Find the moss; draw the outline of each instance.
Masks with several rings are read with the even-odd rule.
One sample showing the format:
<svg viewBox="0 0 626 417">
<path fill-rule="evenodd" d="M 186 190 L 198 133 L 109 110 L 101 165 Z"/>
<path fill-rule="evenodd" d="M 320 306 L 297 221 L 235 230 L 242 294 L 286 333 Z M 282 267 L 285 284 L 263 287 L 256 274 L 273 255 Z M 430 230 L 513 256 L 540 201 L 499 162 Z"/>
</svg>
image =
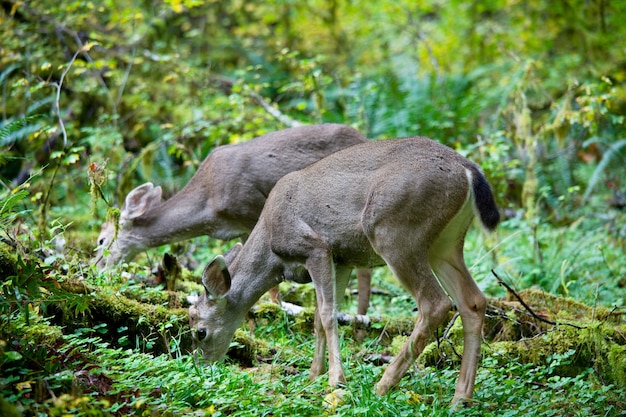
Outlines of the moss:
<svg viewBox="0 0 626 417">
<path fill-rule="evenodd" d="M 395 337 L 394 337 L 391 342 L 388 350 L 391 355 L 396 356 L 401 350 L 408 340 L 409 337 L 405 335 L 399 335 Z"/>
<path fill-rule="evenodd" d="M 163 291 L 157 291 L 153 289 L 146 290 L 142 288 L 134 288 L 130 289 L 123 290 L 119 293 L 130 299 L 143 303 L 158 305 L 163 304 L 168 302 L 169 297 L 167 292 Z"/>
<path fill-rule="evenodd" d="M 268 344 L 264 340 L 255 338 L 248 333 L 241 329 L 237 329 L 232 340 L 227 354 L 228 358 L 238 363 L 243 366 L 251 367 L 257 365 L 257 357 L 269 355 L 270 349 Z"/>
<path fill-rule="evenodd" d="M 53 346 L 58 341 L 62 338 L 62 331 L 58 327 L 52 326 L 42 323 L 36 323 L 38 324 L 33 324 L 24 328 L 25 332 L 25 336 L 37 345 L 49 346 Z"/>
<path fill-rule="evenodd" d="M 181 292 L 185 294 L 197 293 L 201 293 L 206 290 L 200 282 L 200 278 L 193 276 L 191 272 L 184 268 L 180 280 L 176 280 L 175 290 Z"/>
<path fill-rule="evenodd" d="M 459 365 L 461 361 L 461 356 L 463 352 L 463 344 L 454 345 L 449 339 L 441 339 L 443 340 L 434 341 L 428 344 L 424 349 L 421 355 L 417 359 L 417 364 L 424 367 L 437 367 L 448 366 L 455 367 Z"/>
<path fill-rule="evenodd" d="M 287 283 L 280 283 L 281 300 L 306 307 L 315 307 L 316 303 L 316 296 L 314 287 L 312 285 Z"/>
<path fill-rule="evenodd" d="M 64 326 L 66 332 L 71 332 L 80 327 L 90 327 L 99 323 L 107 323 L 108 332 L 101 337 L 115 344 L 122 335 L 118 329 L 125 329 L 123 333 L 131 340 L 146 341 L 146 348 L 156 353 L 165 353 L 169 351 L 169 341 L 173 338 L 179 338 L 178 345 L 183 352 L 191 351 L 191 338 L 188 326 L 187 308 L 170 309 L 166 307 L 143 303 L 126 297 L 120 293 L 88 286 L 80 282 L 64 282 L 63 286 L 67 291 L 84 294 L 88 299 L 88 309 L 82 316 L 63 305 L 57 305 L 51 306 L 55 323 Z"/>
<path fill-rule="evenodd" d="M 376 318 L 376 323 L 372 325 L 370 333 L 377 334 L 382 344 L 387 344 L 391 342 L 396 335 L 409 335 L 412 331 L 415 325 L 415 317 L 409 317 L 393 318 L 389 317 Z"/>
<path fill-rule="evenodd" d="M 574 376 L 589 368 L 593 368 L 605 383 L 615 383 L 625 387 L 626 379 L 626 347 L 623 343 L 623 333 L 607 323 L 592 322 L 582 329 L 569 326 L 559 326 L 538 337 L 516 341 L 499 342 L 491 343 L 484 353 L 493 355 L 493 351 L 497 352 L 496 358 L 508 362 L 512 357 L 523 363 L 532 363 L 538 366 L 544 366 L 550 363 L 550 359 L 557 355 L 565 355 L 571 351 L 575 352 L 570 358 L 554 367 L 554 373 L 563 376 Z M 616 343 L 616 339 L 622 337 L 622 344 Z"/>
<path fill-rule="evenodd" d="M 231 343 L 227 356 L 231 359 L 236 361 L 242 365 L 247 366 L 251 366 L 256 363 L 257 351 L 257 344 L 254 338 L 240 329 L 237 329 Z"/>
<path fill-rule="evenodd" d="M 623 387 L 621 388 L 626 388 L 626 346 L 622 345 L 612 345 L 609 350 L 607 358 L 609 366 L 609 370 L 612 372 L 613 379 L 617 385 Z"/>
<path fill-rule="evenodd" d="M 529 289 L 521 291 L 518 295 L 525 301 L 527 305 L 531 306 L 534 312 L 539 315 L 552 321 L 567 320 L 583 320 L 587 321 L 592 319 L 603 320 L 609 317 L 610 310 L 603 307 L 591 307 L 570 298 L 553 295 L 537 289 Z M 507 300 L 512 301 L 516 300 L 511 294 L 507 294 Z"/>
<path fill-rule="evenodd" d="M 294 324 L 294 331 L 301 332 L 313 332 L 315 312 L 314 308 L 307 308 L 296 316 Z"/>
<path fill-rule="evenodd" d="M 263 319 L 270 320 L 274 321 L 283 318 L 283 319 L 287 318 L 287 314 L 283 310 L 280 305 L 273 303 L 267 302 L 257 304 L 254 315 L 257 319 Z"/>
</svg>

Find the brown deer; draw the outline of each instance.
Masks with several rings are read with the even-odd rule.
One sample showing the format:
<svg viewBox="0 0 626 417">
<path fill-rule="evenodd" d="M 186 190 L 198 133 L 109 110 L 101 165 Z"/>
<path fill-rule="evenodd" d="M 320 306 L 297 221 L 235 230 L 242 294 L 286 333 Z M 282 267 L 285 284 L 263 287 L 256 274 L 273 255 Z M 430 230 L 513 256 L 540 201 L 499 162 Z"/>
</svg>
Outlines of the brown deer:
<svg viewBox="0 0 626 417">
<path fill-rule="evenodd" d="M 485 229 L 495 230 L 500 218 L 491 189 L 479 167 L 449 148 L 429 139 L 418 137 L 367 142 L 333 154 L 302 170 L 287 175 L 279 180 L 270 194 L 256 226 L 243 246 L 237 245 L 226 258 L 218 256 L 206 266 L 202 278 L 205 290 L 189 308 L 190 325 L 199 350 L 206 360 L 218 360 L 224 356 L 234 333 L 249 309 L 262 294 L 285 279 L 301 282 L 312 281 L 316 289 L 317 305 L 315 317 L 316 348 L 310 372 L 311 379 L 325 372 L 325 350 L 328 346 L 329 385 L 335 385 L 346 382 L 341 360 L 337 324 L 337 298 L 345 290 L 351 269 L 357 267 L 367 268 L 387 264 L 403 286 L 416 300 L 419 311 L 418 319 L 407 343 L 386 370 L 375 391 L 382 396 L 400 380 L 416 357 L 421 353 L 434 330 L 442 324 L 452 306 L 451 298 L 459 312 L 464 326 L 464 352 L 453 402 L 471 400 L 480 353 L 481 335 L 487 301 L 470 274 L 463 259 L 464 237 L 476 211 Z"/>
<path fill-rule="evenodd" d="M 339 124 L 321 124 L 290 128 L 270 133 L 241 144 L 220 146 L 214 149 L 205 159 L 185 187 L 168 200 L 162 202 L 162 188 L 151 183 L 143 184 L 132 190 L 127 196 L 121 210 L 118 237 L 114 240 L 114 226 L 110 223 L 103 224 L 97 243 L 96 264 L 101 270 L 121 262 L 128 262 L 144 250 L 204 235 L 223 240 L 239 238 L 245 240 L 255 225 L 268 195 L 278 179 L 290 172 L 301 169 L 336 151 L 367 141 L 358 131 L 348 126 Z M 359 314 L 365 314 L 369 303 L 371 271 L 360 269 L 357 273 L 359 282 Z"/>
</svg>

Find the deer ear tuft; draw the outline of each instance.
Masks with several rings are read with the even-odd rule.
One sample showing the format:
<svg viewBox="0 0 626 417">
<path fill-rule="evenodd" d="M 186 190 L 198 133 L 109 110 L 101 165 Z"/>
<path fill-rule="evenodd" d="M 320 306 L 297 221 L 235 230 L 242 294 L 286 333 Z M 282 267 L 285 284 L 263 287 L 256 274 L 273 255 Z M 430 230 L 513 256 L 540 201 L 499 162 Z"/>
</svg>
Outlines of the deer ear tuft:
<svg viewBox="0 0 626 417">
<path fill-rule="evenodd" d="M 231 284 L 231 277 L 225 260 L 223 256 L 219 255 L 208 264 L 203 271 L 202 282 L 208 295 L 215 297 L 222 297 L 230 290 Z"/>
</svg>

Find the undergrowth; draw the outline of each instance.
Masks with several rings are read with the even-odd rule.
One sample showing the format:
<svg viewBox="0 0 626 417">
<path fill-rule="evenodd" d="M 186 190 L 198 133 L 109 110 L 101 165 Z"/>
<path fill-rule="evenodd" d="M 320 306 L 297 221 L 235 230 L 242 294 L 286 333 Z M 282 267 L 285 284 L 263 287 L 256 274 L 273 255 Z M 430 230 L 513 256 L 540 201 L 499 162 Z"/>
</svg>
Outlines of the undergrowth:
<svg viewBox="0 0 626 417">
<path fill-rule="evenodd" d="M 377 337 L 369 337 L 360 345 L 343 329 L 343 357 L 349 383 L 339 391 L 329 388 L 324 377 L 310 382 L 307 375 L 314 349 L 312 331 L 282 315 L 279 320 L 259 320 L 254 328 L 244 330 L 266 345 L 257 352 L 257 363 L 247 366 L 236 363 L 200 364 L 181 347 L 182 334 L 170 337 L 166 355 L 154 353 L 152 339 L 135 340 L 126 336 L 128 329 L 104 324 L 88 325 L 96 304 L 87 303 L 88 297 L 67 293 L 62 284 L 73 271 L 81 271 L 86 282 L 106 289 L 107 297 L 125 297 L 159 306 L 167 302 L 160 287 L 149 287 L 135 278 L 151 274 L 141 264 L 130 264 L 135 280 L 124 274 L 100 274 L 68 257 L 55 254 L 51 240 L 36 241 L 43 248 L 37 253 L 24 243 L 31 234 L 10 229 L 15 216 L 5 211 L 3 226 L 17 251 L 13 253 L 2 252 L 2 268 L 8 275 L 2 283 L 0 342 L 0 397 L 17 406 L 23 415 L 202 415 L 271 416 L 368 415 L 449 415 L 459 366 L 454 360 L 423 367 L 415 365 L 388 396 L 378 397 L 373 390 L 385 367 L 372 358 L 390 353 Z M 497 234 L 488 236 L 473 228 L 466 242 L 467 264 L 488 296 L 505 295 L 490 268 L 516 288 L 535 287 L 584 302 L 591 311 L 600 306 L 610 309 L 624 305 L 623 290 L 624 259 L 619 211 L 601 216 L 588 216 L 564 228 L 513 218 L 504 222 Z M 473 407 L 457 410 L 458 415 L 479 416 L 624 415 L 626 387 L 603 380 L 594 363 L 576 364 L 576 372 L 565 375 L 557 371 L 579 357 L 567 350 L 541 353 L 543 363 L 523 362 L 519 357 L 485 345 L 479 370 Z M 369 314 L 411 318 L 416 316 L 415 304 L 385 268 L 377 268 L 374 274 L 375 292 Z M 47 318 L 59 303 L 85 321 L 84 327 L 56 326 Z M 193 242 L 198 259 L 213 257 L 220 245 L 203 245 Z M 311 286 L 296 286 L 295 299 L 313 301 Z M 348 291 L 342 311 L 354 312 L 356 295 Z M 26 194 L 6 200 L 15 206 Z M 173 323 L 163 322 L 153 336 Z M 608 354 L 623 355 L 618 345 Z M 159 254 L 177 247 L 164 247 L 154 251 Z M 58 227 L 58 235 L 63 236 L 66 228 Z"/>
<path fill-rule="evenodd" d="M 45 362 L 52 365 L 43 376 L 43 369 L 36 369 L 47 353 L 34 351 L 27 356 L 5 358 L 3 376 L 1 380 L 2 394 L 9 401 L 19 405 L 25 415 L 94 415 L 113 416 L 120 415 L 297 416 L 344 415 L 393 416 L 424 415 L 441 416 L 450 414 L 449 403 L 454 391 L 458 370 L 449 368 L 413 368 L 394 390 L 384 397 L 377 396 L 372 389 L 382 373 L 382 368 L 366 360 L 364 352 L 375 348 L 375 341 L 367 340 L 362 347 L 344 339 L 344 355 L 346 363 L 348 384 L 340 390 L 329 388 L 324 378 L 309 382 L 307 368 L 312 348 L 312 337 L 281 338 L 274 356 L 250 368 L 228 363 L 200 364 L 190 355 L 154 355 L 109 346 L 93 331 L 75 333 L 63 337 L 63 345 L 51 353 L 57 360 Z M 574 350 L 552 355 L 545 366 L 522 364 L 511 358 L 508 362 L 490 355 L 484 358 L 477 377 L 474 406 L 457 410 L 454 415 L 477 416 L 560 416 L 593 415 L 616 416 L 624 414 L 624 387 L 602 384 L 591 367 L 574 376 L 561 376 L 556 370 L 573 360 Z M 43 402 L 39 390 L 46 391 L 50 394 Z M 22 378 L 11 371 L 22 368 Z"/>
</svg>

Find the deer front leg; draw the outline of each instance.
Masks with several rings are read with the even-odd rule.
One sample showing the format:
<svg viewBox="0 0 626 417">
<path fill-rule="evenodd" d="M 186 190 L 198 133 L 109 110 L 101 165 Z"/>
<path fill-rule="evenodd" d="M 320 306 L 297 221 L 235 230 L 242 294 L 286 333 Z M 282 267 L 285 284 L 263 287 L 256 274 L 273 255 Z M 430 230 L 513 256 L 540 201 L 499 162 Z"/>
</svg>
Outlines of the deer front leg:
<svg viewBox="0 0 626 417">
<path fill-rule="evenodd" d="M 341 362 L 337 320 L 337 312 L 336 303 L 339 295 L 344 293 L 349 277 L 350 269 L 341 268 L 336 275 L 330 252 L 323 250 L 317 250 L 315 254 L 309 257 L 306 263 L 307 268 L 315 286 L 317 302 L 316 319 L 316 349 L 311 370 L 311 376 L 318 375 L 324 368 L 323 364 L 324 348 L 320 334 L 324 333 L 328 350 L 329 385 L 335 386 L 346 382 L 345 373 Z"/>
<path fill-rule="evenodd" d="M 372 271 L 369 269 L 357 269 L 356 273 L 358 284 L 358 299 L 357 314 L 362 315 L 366 315 L 369 307 L 371 292 L 371 285 Z M 357 329 L 355 336 L 356 340 L 360 343 L 362 343 L 367 335 L 367 331 L 364 329 Z"/>
</svg>

